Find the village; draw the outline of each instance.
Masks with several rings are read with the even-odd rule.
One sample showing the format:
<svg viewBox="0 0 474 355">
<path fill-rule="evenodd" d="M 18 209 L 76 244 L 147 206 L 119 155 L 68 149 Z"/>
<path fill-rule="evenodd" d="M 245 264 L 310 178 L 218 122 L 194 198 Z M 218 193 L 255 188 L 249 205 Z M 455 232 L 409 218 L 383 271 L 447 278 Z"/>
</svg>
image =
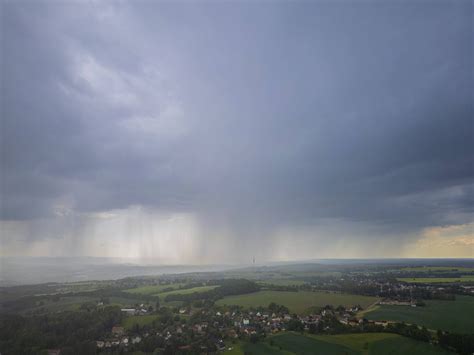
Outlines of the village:
<svg viewBox="0 0 474 355">
<path fill-rule="evenodd" d="M 223 274 L 196 274 L 127 278 L 111 281 L 74 284 L 42 285 L 31 287 L 30 296 L 18 297 L 13 293 L 3 309 L 10 312 L 2 330 L 6 335 L 14 329 L 22 329 L 7 337 L 11 348 L 23 346 L 20 339 L 40 344 L 41 353 L 66 355 L 75 353 L 132 354 L 186 354 L 245 353 L 249 348 L 255 354 L 263 347 L 278 352 L 294 340 L 303 342 L 358 336 L 370 342 L 372 335 L 378 339 L 397 336 L 401 343 L 413 341 L 420 346 L 456 350 L 461 353 L 470 348 L 470 335 L 463 334 L 463 324 L 472 324 L 469 315 L 474 287 L 470 282 L 459 283 L 412 282 L 412 271 L 403 271 L 401 281 L 392 272 L 355 270 L 327 275 L 309 274 L 275 274 L 271 271 L 259 274 L 259 279 L 246 279 L 243 271 L 240 278 L 223 277 Z M 44 336 L 40 336 L 39 327 L 45 328 Z M 455 317 L 460 324 L 450 322 Z M 12 314 L 22 311 L 25 316 Z M 75 334 L 71 341 L 69 334 Z M 17 324 L 13 329 L 9 324 Z"/>
<path fill-rule="evenodd" d="M 375 321 L 356 317 L 361 308 L 358 304 L 348 308 L 341 306 L 335 308 L 328 305 L 318 312 L 306 315 L 291 314 L 286 307 L 272 303 L 267 307 L 247 310 L 237 307 L 231 307 L 227 309 L 212 307 L 207 309 L 193 310 L 186 308 L 175 309 L 175 313 L 171 317 L 167 310 L 161 309 L 155 312 L 146 309 L 146 305 L 141 304 L 139 308 L 124 308 L 120 310 L 127 316 L 145 316 L 151 313 L 161 315 L 165 314 L 165 322 L 156 321 L 150 325 L 141 327 L 137 324 L 129 330 L 119 325 L 113 326 L 110 332 L 110 336 L 96 341 L 97 349 L 104 352 L 120 349 L 127 351 L 142 349 L 146 350 L 147 346 L 142 346 L 149 339 L 153 339 L 154 345 L 159 344 L 163 348 L 174 348 L 180 351 L 191 351 L 208 352 L 232 350 L 232 344 L 239 339 L 254 342 L 269 335 L 287 331 L 318 333 L 334 333 L 359 331 L 378 330 L 395 322 L 383 321 Z"/>
</svg>

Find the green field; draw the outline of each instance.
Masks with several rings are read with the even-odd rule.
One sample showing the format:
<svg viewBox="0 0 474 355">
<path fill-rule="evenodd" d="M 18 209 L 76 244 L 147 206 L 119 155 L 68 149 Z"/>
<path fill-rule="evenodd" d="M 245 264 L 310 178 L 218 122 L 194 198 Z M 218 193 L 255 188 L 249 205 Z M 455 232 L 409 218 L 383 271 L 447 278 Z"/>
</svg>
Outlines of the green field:
<svg viewBox="0 0 474 355">
<path fill-rule="evenodd" d="M 155 294 L 155 296 L 159 296 L 163 301 L 168 295 L 177 294 L 186 294 L 199 293 L 206 292 L 212 290 L 217 287 L 219 287 L 214 285 L 215 286 L 204 286 L 196 287 L 185 289 L 178 289 L 171 291 Z"/>
<path fill-rule="evenodd" d="M 127 329 L 130 330 L 136 323 L 140 326 L 142 326 L 150 324 L 154 321 L 158 319 L 158 315 L 143 315 L 139 316 L 130 316 L 125 318 L 122 322 L 122 326 Z"/>
<path fill-rule="evenodd" d="M 280 348 L 294 354 L 308 355 L 315 354 L 333 355 L 340 354 L 355 355 L 359 353 L 355 350 L 340 344 L 332 342 L 323 341 L 314 337 L 306 336 L 294 333 L 285 333 L 280 335 L 273 337 L 273 341 L 276 347 Z"/>
<path fill-rule="evenodd" d="M 442 355 L 455 354 L 439 347 L 434 346 L 430 344 L 413 340 L 405 337 L 399 336 L 393 338 L 388 338 L 384 340 L 369 345 L 369 350 L 368 354 L 372 354 L 376 355 L 380 354 L 395 355 L 421 354 L 426 355 Z"/>
<path fill-rule="evenodd" d="M 148 286 L 144 286 L 125 290 L 123 291 L 129 293 L 138 294 L 151 295 L 159 293 L 166 289 L 172 288 L 173 289 L 177 289 L 185 285 L 185 283 L 174 283 L 174 284 L 152 285 Z"/>
<path fill-rule="evenodd" d="M 364 308 L 378 300 L 374 297 L 347 294 L 301 291 L 297 292 L 281 291 L 260 291 L 255 293 L 233 296 L 229 296 L 217 301 L 217 305 L 239 305 L 247 308 L 250 307 L 267 306 L 272 302 L 288 307 L 292 313 L 303 313 L 310 308 L 317 307 L 323 307 L 326 305 L 332 305 L 334 306 L 343 305 L 347 306 L 360 304 Z"/>
<path fill-rule="evenodd" d="M 398 282 L 399 281 L 414 283 L 442 283 L 463 282 L 474 282 L 474 276 L 461 276 L 463 277 L 450 278 L 438 277 L 416 278 L 397 278 Z"/>
<path fill-rule="evenodd" d="M 232 351 L 225 352 L 228 354 L 255 354 L 282 355 L 287 354 L 310 355 L 380 355 L 384 354 L 397 355 L 422 354 L 427 355 L 449 355 L 451 353 L 427 343 L 420 342 L 394 334 L 384 333 L 368 333 L 336 335 L 322 335 L 318 336 L 310 335 L 305 335 L 287 332 L 271 336 L 264 341 L 255 344 L 249 343 L 243 343 L 237 344 Z"/>
<path fill-rule="evenodd" d="M 417 307 L 386 305 L 381 305 L 376 307 L 371 311 L 365 314 L 366 319 L 379 320 L 388 320 L 418 324 L 431 329 L 438 329 L 461 333 L 471 333 L 474 328 L 474 297 L 468 296 L 457 296 L 455 301 L 450 301 L 432 300 L 426 301 L 426 307 Z"/>
</svg>

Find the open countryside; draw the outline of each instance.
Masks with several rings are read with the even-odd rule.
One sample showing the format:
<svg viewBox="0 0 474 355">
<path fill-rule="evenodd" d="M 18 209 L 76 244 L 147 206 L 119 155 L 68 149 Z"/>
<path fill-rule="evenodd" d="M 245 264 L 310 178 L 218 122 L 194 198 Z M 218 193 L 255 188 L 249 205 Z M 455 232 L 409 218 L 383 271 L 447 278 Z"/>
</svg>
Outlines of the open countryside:
<svg viewBox="0 0 474 355">
<path fill-rule="evenodd" d="M 217 285 L 214 285 L 210 286 L 201 286 L 189 288 L 179 289 L 174 290 L 155 294 L 155 296 L 159 296 L 160 298 L 161 299 L 166 300 L 166 297 L 170 295 L 176 295 L 180 294 L 181 295 L 185 295 L 195 293 L 202 293 L 213 290 L 217 287 Z"/>
<path fill-rule="evenodd" d="M 399 355 L 419 354 L 438 355 L 454 353 L 471 354 L 474 349 L 473 321 L 474 283 L 408 283 L 397 279 L 412 276 L 414 272 L 402 260 L 398 264 L 368 261 L 364 263 L 307 264 L 237 269 L 226 271 L 125 278 L 116 280 L 95 281 L 89 285 L 85 283 L 45 284 L 0 288 L 0 351 L 5 354 L 31 353 L 40 353 L 37 349 L 48 350 L 54 343 L 67 354 L 70 348 L 81 354 L 102 354 L 122 352 L 134 354 L 198 354 L 205 352 L 212 354 L 302 354 Z M 452 267 L 472 265 L 471 261 L 460 262 L 452 261 Z M 439 271 L 423 272 L 429 279 Z M 240 277 L 251 273 L 256 277 L 252 280 Z"/>
<path fill-rule="evenodd" d="M 304 335 L 297 333 L 286 333 L 270 337 L 261 343 L 255 344 L 246 344 L 238 346 L 235 350 L 227 352 L 230 354 L 243 354 L 256 355 L 260 354 L 277 355 L 291 354 L 306 355 L 379 355 L 383 354 L 398 355 L 416 354 L 433 355 L 449 355 L 454 353 L 435 347 L 431 345 L 394 334 L 380 333 L 370 333 L 339 335 L 324 335 L 320 336 Z"/>
<path fill-rule="evenodd" d="M 340 305 L 345 306 L 359 305 L 363 308 L 367 307 L 377 301 L 378 299 L 374 297 L 328 292 L 316 292 L 300 291 L 296 292 L 288 291 L 269 291 L 267 290 L 254 293 L 236 296 L 229 296 L 222 299 L 217 302 L 218 305 L 234 305 L 241 306 L 245 308 L 254 307 L 265 306 L 272 302 L 288 307 L 291 312 L 301 314 L 306 312 L 312 308 L 320 308 L 328 305 L 332 305 L 336 307 Z"/>
<path fill-rule="evenodd" d="M 452 332 L 463 333 L 472 333 L 474 326 L 474 296 L 456 296 L 456 301 L 438 300 L 429 300 L 425 301 L 426 305 L 422 307 L 415 307 L 395 305 L 382 305 L 374 307 L 374 311 L 369 311 L 364 315 L 367 319 L 376 320 L 390 320 L 394 321 L 418 324 L 434 330 L 439 329 Z"/>
</svg>

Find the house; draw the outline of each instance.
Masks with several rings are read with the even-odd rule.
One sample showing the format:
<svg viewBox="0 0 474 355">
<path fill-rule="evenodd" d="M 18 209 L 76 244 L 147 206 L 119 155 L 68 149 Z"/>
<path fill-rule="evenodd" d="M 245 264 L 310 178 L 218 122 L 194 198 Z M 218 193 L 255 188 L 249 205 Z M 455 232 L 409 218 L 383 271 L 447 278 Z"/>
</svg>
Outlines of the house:
<svg viewBox="0 0 474 355">
<path fill-rule="evenodd" d="M 141 338 L 140 336 L 136 336 L 131 338 L 131 343 L 133 344 L 137 344 L 141 342 Z"/>
<path fill-rule="evenodd" d="M 348 322 L 349 325 L 354 326 L 355 326 L 359 325 L 359 321 L 356 319 L 350 319 Z"/>
<path fill-rule="evenodd" d="M 134 315 L 136 312 L 137 311 L 133 308 L 122 308 L 121 311 L 129 315 Z"/>
<path fill-rule="evenodd" d="M 103 341 L 96 341 L 96 344 L 97 348 L 104 348 L 105 344 L 105 342 Z"/>
<path fill-rule="evenodd" d="M 238 336 L 237 332 L 233 329 L 229 330 L 227 335 L 231 338 L 238 338 Z"/>
<path fill-rule="evenodd" d="M 47 351 L 48 355 L 60 355 L 60 351 L 61 353 L 60 349 L 48 349 Z"/>
<path fill-rule="evenodd" d="M 243 325 L 249 325 L 250 322 L 249 319 L 245 319 L 244 317 L 242 324 L 243 322 Z"/>
<path fill-rule="evenodd" d="M 221 339 L 219 339 L 216 343 L 217 348 L 221 351 L 224 351 L 225 349 L 225 344 L 223 340 Z"/>
<path fill-rule="evenodd" d="M 117 335 L 115 336 L 120 336 L 124 334 L 124 328 L 120 326 L 114 326 L 112 329 L 112 334 Z"/>
</svg>

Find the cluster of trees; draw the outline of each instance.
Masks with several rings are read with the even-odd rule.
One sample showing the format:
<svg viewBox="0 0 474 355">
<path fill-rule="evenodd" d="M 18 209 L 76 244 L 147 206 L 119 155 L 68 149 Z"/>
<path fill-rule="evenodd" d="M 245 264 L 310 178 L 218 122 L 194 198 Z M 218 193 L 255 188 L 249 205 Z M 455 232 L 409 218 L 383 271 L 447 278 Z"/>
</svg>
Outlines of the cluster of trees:
<svg viewBox="0 0 474 355">
<path fill-rule="evenodd" d="M 95 340 L 108 334 L 113 325 L 120 323 L 122 319 L 122 313 L 118 307 L 110 306 L 90 312 L 86 311 L 77 312 L 69 311 L 25 318 L 19 315 L 5 315 L 0 318 L 0 352 L 6 354 L 40 354 L 42 350 L 52 348 L 62 348 L 62 354 L 81 354 L 94 353 L 96 347 Z"/>
<path fill-rule="evenodd" d="M 421 341 L 428 342 L 432 340 L 431 334 L 426 327 L 420 327 L 414 324 L 408 325 L 404 323 L 391 323 L 386 327 L 386 331 L 389 332 L 394 333 L 408 337 L 417 340 Z"/>
<path fill-rule="evenodd" d="M 463 355 L 474 354 L 474 334 L 460 334 L 445 332 L 438 330 L 437 334 L 439 345 L 447 349 L 454 350 L 458 353 Z"/>
<path fill-rule="evenodd" d="M 287 314 L 289 313 L 289 309 L 285 306 L 276 304 L 275 302 L 271 302 L 268 307 L 269 312 L 277 314 Z"/>
</svg>

